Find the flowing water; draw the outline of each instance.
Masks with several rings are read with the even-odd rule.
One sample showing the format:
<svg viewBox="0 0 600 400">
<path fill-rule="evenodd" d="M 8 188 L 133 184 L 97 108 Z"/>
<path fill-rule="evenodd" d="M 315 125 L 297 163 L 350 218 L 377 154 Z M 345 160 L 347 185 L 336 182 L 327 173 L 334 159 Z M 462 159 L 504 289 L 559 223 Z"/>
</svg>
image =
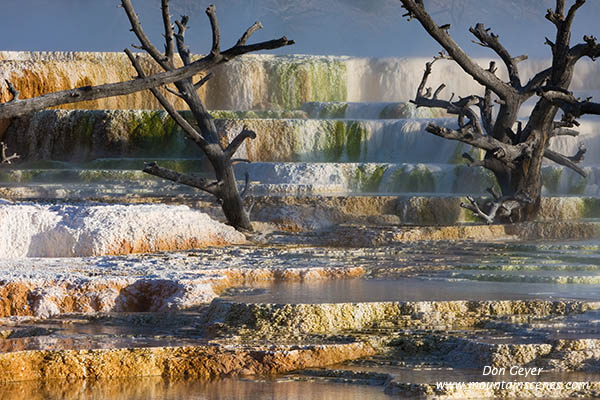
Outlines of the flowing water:
<svg viewBox="0 0 600 400">
<path fill-rule="evenodd" d="M 235 59 L 220 68 L 201 94 L 209 107 L 214 110 L 219 128 L 231 139 L 246 125 L 258 133 L 258 138 L 244 144 L 237 156 L 251 160 L 255 165 L 239 167 L 238 174 L 243 175 L 247 169 L 255 186 L 310 183 L 312 192 L 413 193 L 464 193 L 482 194 L 494 181 L 488 172 L 466 167 L 461 156 L 465 151 L 476 157 L 481 154 L 462 144 L 438 138 L 423 131 L 428 122 L 451 126 L 456 123 L 439 110 L 417 109 L 408 102 L 414 95 L 426 58 L 369 59 L 348 57 L 251 55 Z M 14 120 L 2 139 L 27 162 L 1 172 L 0 180 L 9 185 L 23 186 L 42 185 L 50 181 L 71 182 L 116 183 L 146 180 L 139 172 L 145 161 L 158 160 L 166 166 L 189 172 L 207 171 L 206 163 L 191 161 L 202 157 L 199 151 L 183 139 L 182 133 L 163 112 L 138 110 L 159 108 L 148 92 L 120 98 L 103 100 L 85 106 L 97 111 L 49 111 Z M 22 96 L 34 96 L 39 91 L 56 90 L 79 85 L 83 78 L 87 85 L 119 80 L 128 68 L 128 61 L 123 55 L 111 53 L 46 53 L 2 52 L 3 73 L 19 87 L 20 80 L 39 81 L 41 85 L 28 85 Z M 582 166 L 589 175 L 585 179 L 568 170 L 550 163 L 544 168 L 544 194 L 599 196 L 600 191 L 598 119 L 589 118 L 582 121 L 579 137 L 561 137 L 552 140 L 551 149 L 566 155 L 575 155 L 581 142 L 588 150 Z M 443 81 L 457 95 L 479 93 L 482 89 L 450 62 L 436 64 L 429 84 L 435 87 Z M 581 96 L 596 95 L 600 89 L 598 66 L 591 62 L 582 62 L 571 89 Z M 548 60 L 531 60 L 519 65 L 524 80 L 548 64 Z M 527 104 L 522 114 L 523 119 L 533 104 Z M 298 163 L 307 163 L 299 169 L 294 166 Z"/>
</svg>

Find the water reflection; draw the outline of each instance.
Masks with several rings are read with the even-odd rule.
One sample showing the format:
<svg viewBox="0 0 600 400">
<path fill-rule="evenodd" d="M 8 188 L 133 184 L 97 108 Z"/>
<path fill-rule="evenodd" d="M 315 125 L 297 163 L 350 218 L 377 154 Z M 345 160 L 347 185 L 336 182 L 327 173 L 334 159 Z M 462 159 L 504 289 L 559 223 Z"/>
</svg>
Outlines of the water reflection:
<svg viewBox="0 0 600 400">
<path fill-rule="evenodd" d="M 600 298 L 600 241 L 495 243 L 449 242 L 402 244 L 385 248 L 352 250 L 337 253 L 330 251 L 318 255 L 307 252 L 303 261 L 301 254 L 296 254 L 298 263 L 307 263 L 310 256 L 317 263 L 341 264 L 366 267 L 372 279 L 332 280 L 296 282 L 270 282 L 255 285 L 251 288 L 229 290 L 223 294 L 226 299 L 243 302 L 266 303 L 326 303 L 384 301 L 502 300 L 531 299 L 569 299 L 596 300 Z"/>
<path fill-rule="evenodd" d="M 207 344 L 207 340 L 197 326 L 197 320 L 198 314 L 194 312 L 178 312 L 161 314 L 143 313 L 110 313 L 98 315 L 90 314 L 64 314 L 40 323 L 29 323 L 13 324 L 6 326 L 0 325 L 0 330 L 7 334 L 0 340 L 0 353 L 31 350 L 45 350 L 68 349 L 78 350 L 151 347 L 189 346 L 195 346 Z"/>
<path fill-rule="evenodd" d="M 505 282 L 476 282 L 465 280 L 457 280 L 413 278 L 403 279 L 358 279 L 331 281 L 285 282 L 276 282 L 262 286 L 263 291 L 241 292 L 229 291 L 222 297 L 236 302 L 259 303 L 287 303 L 300 304 L 395 301 L 436 301 L 469 300 L 483 301 L 488 300 L 567 299 L 595 300 L 600 298 L 600 285 L 568 285 L 529 283 L 509 284 Z"/>
<path fill-rule="evenodd" d="M 336 400 L 390 399 L 383 392 L 382 387 L 316 382 L 301 382 L 284 379 L 253 380 L 249 379 L 226 379 L 207 382 L 179 380 L 167 380 L 160 377 L 143 377 L 145 378 L 101 380 L 97 381 L 81 380 L 71 382 L 59 381 L 37 382 L 23 382 L 7 384 L 0 384 L 0 398 L 4 400 L 42 400 L 51 399 L 76 400 L 177 400 L 186 399 L 190 400 L 269 399 L 313 399 Z"/>
</svg>

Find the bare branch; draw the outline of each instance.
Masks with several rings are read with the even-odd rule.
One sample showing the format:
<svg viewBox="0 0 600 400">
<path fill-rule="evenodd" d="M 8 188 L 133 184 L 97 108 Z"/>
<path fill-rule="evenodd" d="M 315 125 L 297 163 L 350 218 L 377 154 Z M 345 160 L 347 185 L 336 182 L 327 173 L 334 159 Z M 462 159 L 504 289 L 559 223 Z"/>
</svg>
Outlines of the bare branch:
<svg viewBox="0 0 600 400">
<path fill-rule="evenodd" d="M 220 35 L 218 23 L 216 13 L 216 9 L 214 5 L 210 5 L 205 11 L 209 19 L 211 25 L 212 37 L 212 43 L 211 54 L 217 56 L 220 52 Z"/>
<path fill-rule="evenodd" d="M 11 98 L 10 102 L 18 101 L 20 93 L 9 80 L 5 79 L 9 92 L 12 96 L 12 100 Z"/>
<path fill-rule="evenodd" d="M 220 198 L 220 186 L 218 183 L 210 182 L 206 179 L 192 175 L 184 174 L 168 169 L 161 167 L 155 162 L 146 163 L 143 172 L 165 179 L 197 188 Z"/>
<path fill-rule="evenodd" d="M 433 99 L 437 99 L 442 90 L 446 87 L 446 85 L 442 83 L 436 90 L 433 95 Z"/>
<path fill-rule="evenodd" d="M 138 16 L 130 0 L 121 0 L 121 5 L 124 9 L 132 27 L 132 30 L 142 45 L 142 49 L 146 51 L 165 71 L 173 69 L 173 67 L 165 56 L 154 46 L 145 33 L 142 27 Z"/>
<path fill-rule="evenodd" d="M 557 4 L 556 9 L 556 11 L 551 9 L 548 9 L 545 18 L 549 20 L 551 22 L 558 27 L 560 23 L 564 20 L 564 1 L 562 1 L 562 4 Z"/>
<path fill-rule="evenodd" d="M 8 147 L 4 142 L 0 142 L 1 151 L 0 154 L 0 164 L 11 164 L 12 160 L 20 158 L 20 156 L 16 153 L 11 154 L 13 155 L 8 156 L 7 153 Z"/>
<path fill-rule="evenodd" d="M 425 95 L 423 92 L 425 88 L 428 78 L 432 71 L 432 67 L 435 62 L 441 59 L 452 59 L 443 52 L 440 52 L 439 55 L 433 57 L 432 61 L 426 63 L 426 67 L 420 84 L 417 90 L 417 97 L 430 97 Z M 437 88 L 436 93 L 438 94 L 441 89 Z"/>
<path fill-rule="evenodd" d="M 559 128 L 555 127 L 552 132 L 552 133 L 551 137 L 562 136 L 570 136 L 575 137 L 579 135 L 579 131 L 572 129 L 571 129 L 560 127 Z"/>
<path fill-rule="evenodd" d="M 161 0 L 161 6 L 163 22 L 165 33 L 165 56 L 174 67 L 174 35 L 173 26 L 171 22 L 171 16 L 169 10 L 169 0 Z"/>
<path fill-rule="evenodd" d="M 16 116 L 23 115 L 45 108 L 101 98 L 125 95 L 143 90 L 186 79 L 240 55 L 259 50 L 268 50 L 294 44 L 295 41 L 284 38 L 259 43 L 247 46 L 235 46 L 225 51 L 218 57 L 208 56 L 193 62 L 184 67 L 160 73 L 141 79 L 134 79 L 129 81 L 100 85 L 91 87 L 89 86 L 46 94 L 34 98 L 14 101 L 0 104 L 0 119 L 11 118 Z"/>
<path fill-rule="evenodd" d="M 528 59 L 528 55 L 524 54 L 516 57 L 513 57 L 513 62 L 517 64 Z"/>
<path fill-rule="evenodd" d="M 441 84 L 432 95 L 432 88 L 426 88 L 427 80 L 432 71 L 432 66 L 437 60 L 449 58 L 445 53 L 441 52 L 439 56 L 435 56 L 432 61 L 426 63 L 426 67 L 421 81 L 418 88 L 415 100 L 410 101 L 419 107 L 442 108 L 452 114 L 458 115 L 459 126 L 463 132 L 472 129 L 478 133 L 483 135 L 483 129 L 479 118 L 471 108 L 472 106 L 477 105 L 481 108 L 484 100 L 477 96 L 471 96 L 462 98 L 455 102 L 438 99 L 439 94 L 445 88 L 445 84 Z M 468 118 L 468 123 L 465 123 L 465 117 Z"/>
<path fill-rule="evenodd" d="M 194 84 L 194 88 L 197 90 L 198 89 L 205 84 L 208 80 L 212 78 L 213 76 L 212 72 L 207 74 Z"/>
<path fill-rule="evenodd" d="M 184 96 L 180 93 L 179 92 L 168 87 L 165 87 L 166 91 L 167 91 L 172 94 L 180 98 L 184 99 Z"/>
<path fill-rule="evenodd" d="M 504 143 L 490 136 L 470 131 L 464 132 L 438 126 L 430 123 L 426 126 L 426 131 L 438 136 L 448 139 L 460 141 L 490 152 L 492 156 L 506 164 L 510 169 L 515 167 L 514 161 L 526 157 L 530 157 L 535 143 L 531 141 L 520 143 L 515 145 Z"/>
<path fill-rule="evenodd" d="M 562 119 L 559 121 L 553 121 L 552 125 L 552 129 L 554 130 L 564 128 L 572 128 L 575 126 L 579 126 L 579 123 L 575 120 L 567 118 L 565 114 L 563 114 Z"/>
<path fill-rule="evenodd" d="M 489 33 L 489 29 L 485 29 L 484 24 L 479 23 L 473 28 L 472 26 L 469 30 L 475 37 L 481 41 L 480 45 L 491 49 L 498 54 L 505 64 L 508 70 L 509 80 L 513 88 L 520 90 L 521 86 L 517 64 L 519 62 L 527 58 L 527 56 L 522 56 L 515 58 L 512 57 L 506 49 L 500 42 L 497 34 Z"/>
<path fill-rule="evenodd" d="M 257 21 L 250 27 L 248 29 L 237 42 L 235 46 L 240 46 L 245 45 L 247 41 L 252 34 L 258 30 L 262 29 L 263 27 L 261 23 Z"/>
<path fill-rule="evenodd" d="M 440 28 L 426 11 L 422 1 L 418 0 L 401 0 L 404 8 L 408 10 L 408 15 L 417 19 L 428 33 L 446 50 L 450 57 L 458 63 L 462 69 L 482 85 L 489 88 L 497 94 L 500 98 L 505 99 L 514 94 L 514 88 L 501 80 L 493 74 L 482 68 L 470 58 L 450 36 L 447 31 Z"/>
<path fill-rule="evenodd" d="M 467 199 L 469 203 L 460 202 L 460 206 L 471 211 L 476 215 L 480 217 L 485 220 L 487 224 L 492 224 L 495 216 L 495 211 L 493 216 L 491 216 L 483 212 L 473 197 L 469 196 L 468 195 Z"/>
<path fill-rule="evenodd" d="M 571 52 L 570 46 L 571 32 L 571 26 L 576 12 L 585 2 L 585 0 L 578 0 L 570 7 L 566 16 L 564 15 L 565 1 L 557 1 L 556 11 L 548 10 L 546 17 L 556 25 L 557 30 L 555 43 L 552 48 L 553 54 L 551 82 L 556 85 L 563 85 L 563 80 L 567 77 L 565 76 L 576 61 L 569 57 Z"/>
<path fill-rule="evenodd" d="M 560 165 L 564 166 L 573 170 L 583 177 L 587 177 L 587 173 L 580 167 L 575 164 L 583 159 L 583 155 L 586 151 L 585 147 L 581 148 L 578 151 L 575 155 L 571 157 L 567 157 L 551 150 L 547 149 L 544 152 L 544 157 L 550 160 L 555 162 Z"/>
<path fill-rule="evenodd" d="M 203 136 L 195 129 L 179 114 L 175 108 L 157 88 L 150 88 L 150 90 L 155 97 L 165 109 L 167 112 L 184 131 L 189 137 L 201 146 L 207 145 L 207 142 Z M 145 75 L 138 59 L 134 57 L 130 50 L 126 48 L 125 52 L 129 58 L 132 64 L 138 73 L 140 79 L 143 79 Z"/>
<path fill-rule="evenodd" d="M 185 66 L 191 64 L 191 54 L 189 48 L 185 44 L 185 32 L 187 29 L 187 24 L 189 20 L 189 16 L 182 16 L 180 21 L 175 22 L 177 26 L 178 30 L 177 34 L 175 35 L 178 52 Z"/>
<path fill-rule="evenodd" d="M 490 192 L 494 198 L 494 201 L 488 202 L 484 208 L 488 209 L 487 213 L 483 211 L 476 201 L 471 196 L 467 197 L 468 203 L 461 202 L 460 206 L 473 212 L 477 216 L 481 217 L 488 224 L 493 224 L 497 216 L 510 218 L 514 211 L 532 202 L 531 198 L 527 195 L 523 193 L 518 193 L 513 196 L 506 196 L 500 197 L 490 188 L 488 188 L 488 192 Z"/>
<path fill-rule="evenodd" d="M 476 113 L 471 108 L 472 106 L 480 104 L 483 100 L 477 96 L 469 96 L 452 103 L 447 109 L 448 112 L 454 114 L 458 114 L 459 127 L 464 131 L 468 129 L 472 129 L 479 134 L 483 134 L 484 132 L 481 125 L 480 120 Z M 464 117 L 469 119 L 469 123 L 464 123 Z"/>
<path fill-rule="evenodd" d="M 254 131 L 248 129 L 246 125 L 244 125 L 242 130 L 231 142 L 224 151 L 225 155 L 231 159 L 237 151 L 245 139 L 252 138 L 250 139 L 255 139 L 257 135 Z"/>
<path fill-rule="evenodd" d="M 574 19 L 576 12 L 579 8 L 585 4 L 586 0 L 576 0 L 576 1 L 570 8 L 564 21 L 565 25 L 565 29 L 569 30 L 570 31 L 572 23 Z"/>
<path fill-rule="evenodd" d="M 250 45 L 234 46 L 229 49 L 220 53 L 223 58 L 223 61 L 227 61 L 234 57 L 251 52 L 262 50 L 266 50 L 277 49 L 286 46 L 296 44 L 293 40 L 286 39 L 288 38 L 284 36 L 279 39 L 261 42 Z"/>
<path fill-rule="evenodd" d="M 584 100 L 578 99 L 570 92 L 564 89 L 551 87 L 545 87 L 538 90 L 539 96 L 549 101 L 563 110 L 566 116 L 566 120 L 577 118 L 583 115 L 589 114 L 596 115 L 600 115 L 600 103 L 591 102 L 589 98 Z"/>
<path fill-rule="evenodd" d="M 570 49 L 568 53 L 568 65 L 573 65 L 580 59 L 584 57 L 589 57 L 593 61 L 600 56 L 600 45 L 599 45 L 596 37 L 585 35 L 584 38 L 584 43 L 577 44 Z"/>
</svg>

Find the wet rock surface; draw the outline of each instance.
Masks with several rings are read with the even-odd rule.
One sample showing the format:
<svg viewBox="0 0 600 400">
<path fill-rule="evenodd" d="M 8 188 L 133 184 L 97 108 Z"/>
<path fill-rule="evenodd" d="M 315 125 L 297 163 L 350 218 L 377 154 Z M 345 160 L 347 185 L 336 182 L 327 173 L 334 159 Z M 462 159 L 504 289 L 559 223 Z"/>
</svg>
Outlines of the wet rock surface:
<svg viewBox="0 0 600 400">
<path fill-rule="evenodd" d="M 460 199 L 387 196 L 251 196 L 256 231 L 242 239 L 246 244 L 164 253 L 90 257 L 1 259 L 0 289 L 0 394 L 9 399 L 17 391 L 55 393 L 50 381 L 61 379 L 66 391 L 95 393 L 104 378 L 159 376 L 164 390 L 184 390 L 186 379 L 196 382 L 229 376 L 270 376 L 270 384 L 261 378 L 233 379 L 230 384 L 251 392 L 253 385 L 291 385 L 302 389 L 316 385 L 354 385 L 353 394 L 375 389 L 366 397 L 389 396 L 433 398 L 594 396 L 599 387 L 598 316 L 598 224 L 593 220 L 575 220 L 571 218 L 594 217 L 596 199 L 544 199 L 544 217 L 553 220 L 511 225 L 455 224 L 466 217 L 456 206 Z M 144 191 L 120 193 L 132 203 L 163 201 L 188 205 L 190 213 L 197 207 L 218 220 L 218 205 L 180 188 L 174 197 L 160 193 L 152 183 L 143 183 Z M 96 187 L 72 189 L 59 187 L 60 192 L 48 193 L 48 198 L 79 194 L 82 206 L 91 199 L 108 201 L 115 193 L 103 193 Z M 481 373 L 486 368 L 541 368 L 545 373 L 530 379 Z M 2 189 L 18 198 L 41 196 L 38 189 L 23 186 Z M 503 379 L 512 382 L 556 382 L 554 389 L 519 386 L 499 387 Z M 123 388 L 131 399 L 141 390 Z M 579 382 L 581 386 L 566 388 L 565 382 Z M 457 385 L 453 383 L 484 382 L 479 385 Z M 83 378 L 88 384 L 85 390 L 78 386 Z"/>
<path fill-rule="evenodd" d="M 287 382 L 359 385 L 378 389 L 379 394 L 424 398 L 593 396 L 599 388 L 600 333 L 595 274 L 599 266 L 597 241 L 559 242 L 398 241 L 367 248 L 317 246 L 314 237 L 274 230 L 256 233 L 272 245 L 251 244 L 174 253 L 104 257 L 10 260 L 2 272 L 3 314 L 0 324 L 1 389 L 9 399 L 17 381 L 64 379 L 66 387 L 76 387 L 78 380 L 155 375 L 167 379 L 206 379 L 225 376 L 272 375 Z M 545 372 L 532 378 L 482 374 L 484 367 L 497 368 L 539 368 Z M 579 389 L 556 388 L 500 387 L 502 380 L 513 382 L 582 382 Z M 361 282 L 371 282 L 376 293 L 380 282 L 392 298 L 407 296 L 416 300 L 374 301 L 360 293 Z M 506 275 L 516 273 L 519 281 L 534 281 L 519 293 Z M 314 302 L 290 298 L 290 285 L 295 285 Z M 336 300 L 335 282 L 356 301 Z M 262 299 L 282 284 L 282 296 L 273 303 Z M 579 275 L 581 284 L 559 283 L 565 275 Z M 313 293 L 321 292 L 335 302 L 326 304 Z M 485 382 L 479 385 L 457 386 L 451 382 Z M 567 287 L 565 291 L 547 292 L 558 285 Z M 478 286 L 483 286 L 481 297 L 474 294 Z M 507 298 L 493 293 L 507 292 Z"/>
<path fill-rule="evenodd" d="M 171 379 L 205 379 L 235 375 L 267 375 L 289 373 L 287 380 L 354 384 L 378 386 L 382 392 L 409 398 L 461 398 L 473 396 L 543 397 L 592 396 L 598 391 L 598 339 L 553 339 L 546 325 L 598 312 L 599 303 L 564 301 L 434 302 L 303 305 L 253 305 L 216 301 L 209 306 L 182 313 L 162 314 L 135 314 L 69 315 L 42 320 L 34 318 L 3 319 L 4 332 L 11 331 L 2 341 L 3 352 L 0 356 L 0 390 L 7 390 L 7 383 L 23 380 L 67 379 L 66 387 L 72 386 L 81 378 L 92 379 L 155 376 Z M 534 380 L 521 376 L 482 376 L 485 367 L 499 369 L 509 365 L 534 371 Z M 480 386 L 441 387 L 433 382 L 480 382 Z M 581 389 L 556 388 L 561 382 L 580 382 Z M 545 382 L 545 389 L 524 389 L 525 382 Z M 513 389 L 502 388 L 501 381 L 510 379 Z M 553 391 L 547 388 L 552 383 L 556 383 Z"/>
</svg>

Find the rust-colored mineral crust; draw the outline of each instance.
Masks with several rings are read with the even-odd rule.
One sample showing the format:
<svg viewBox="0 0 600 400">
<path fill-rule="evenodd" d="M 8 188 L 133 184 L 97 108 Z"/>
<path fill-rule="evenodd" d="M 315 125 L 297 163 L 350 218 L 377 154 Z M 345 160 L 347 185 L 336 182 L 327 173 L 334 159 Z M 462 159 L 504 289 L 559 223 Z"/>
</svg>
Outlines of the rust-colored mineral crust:
<svg viewBox="0 0 600 400">
<path fill-rule="evenodd" d="M 11 382 L 27 380 L 71 379 L 94 379 L 124 377 L 158 376 L 169 377 L 187 377 L 205 379 L 223 376 L 282 373 L 310 367 L 321 367 L 375 354 L 373 347 L 364 343 L 354 342 L 342 344 L 302 346 L 277 346 L 267 349 L 256 349 L 228 348 L 213 346 L 164 347 L 148 348 L 88 350 L 26 351 L 0 354 L 0 382 Z"/>
</svg>

